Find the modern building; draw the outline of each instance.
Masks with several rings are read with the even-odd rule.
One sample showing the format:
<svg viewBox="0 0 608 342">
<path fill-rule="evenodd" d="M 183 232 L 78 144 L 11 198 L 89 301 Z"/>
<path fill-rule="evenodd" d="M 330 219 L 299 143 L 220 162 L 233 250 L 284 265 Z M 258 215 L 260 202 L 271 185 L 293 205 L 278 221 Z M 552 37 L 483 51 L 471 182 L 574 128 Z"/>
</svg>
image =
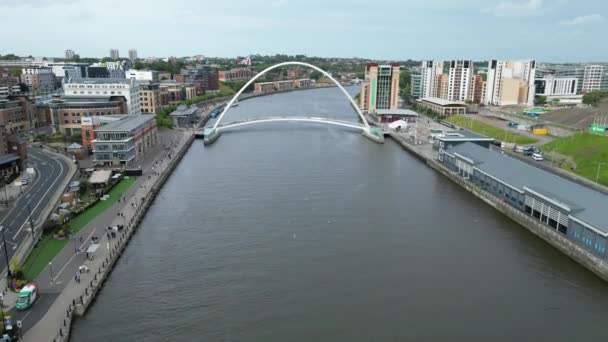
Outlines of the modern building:
<svg viewBox="0 0 608 342">
<path fill-rule="evenodd" d="M 577 95 L 577 86 L 578 80 L 574 77 L 557 77 L 548 75 L 541 78 L 535 79 L 535 87 L 536 95 L 548 96 L 555 95 Z"/>
<path fill-rule="evenodd" d="M 4 131 L 9 134 L 13 134 L 30 128 L 30 122 L 28 114 L 26 110 L 19 101 L 10 100 L 6 99 L 0 99 L 0 126 L 4 126 Z"/>
<path fill-rule="evenodd" d="M 130 49 L 128 53 L 129 53 L 129 60 L 132 60 L 130 61 L 135 62 L 138 58 L 137 50 L 135 49 Z"/>
<path fill-rule="evenodd" d="M 181 77 L 176 76 L 176 80 L 194 85 L 197 90 L 197 95 L 201 95 L 208 91 L 215 91 L 219 90 L 219 75 L 217 69 L 202 65 L 198 65 L 194 67 L 189 67 L 181 70 Z"/>
<path fill-rule="evenodd" d="M 605 65 L 585 65 L 581 92 L 584 94 L 593 91 L 604 90 L 608 90 L 608 76 L 607 69 Z"/>
<path fill-rule="evenodd" d="M 125 72 L 125 78 L 133 78 L 138 81 L 146 81 L 159 82 L 159 73 L 158 71 L 150 70 L 142 70 L 130 69 Z"/>
<path fill-rule="evenodd" d="M 106 99 L 108 98 L 123 97 L 127 105 L 127 110 L 123 114 L 137 115 L 141 113 L 139 94 L 139 87 L 134 79 L 123 79 L 83 78 L 81 79 L 74 79 L 64 82 L 63 88 L 65 96 L 76 97 L 99 98 Z"/>
<path fill-rule="evenodd" d="M 375 112 L 379 122 L 388 123 L 400 120 L 413 123 L 417 120 L 419 115 L 415 112 L 411 110 L 407 109 L 397 109 L 393 110 L 389 109 L 380 109 Z"/>
<path fill-rule="evenodd" d="M 492 143 L 493 145 L 494 139 L 483 135 L 478 134 L 468 130 L 463 129 L 459 130 L 452 130 L 444 131 L 438 134 L 433 135 L 434 143 L 434 148 L 438 150 L 447 150 L 458 145 L 466 143 L 473 143 L 485 148 L 489 148 Z"/>
<path fill-rule="evenodd" d="M 421 98 L 416 101 L 417 106 L 422 108 L 427 109 L 441 116 L 460 115 L 466 114 L 466 103 L 459 101 L 450 101 L 439 98 L 429 97 L 427 98 Z"/>
<path fill-rule="evenodd" d="M 238 68 L 236 69 L 227 70 L 223 71 L 219 71 L 219 81 L 225 82 L 228 81 L 247 81 L 254 77 L 256 74 L 255 72 L 249 69 L 243 68 Z"/>
<path fill-rule="evenodd" d="M 128 115 L 119 120 L 113 121 L 94 130 L 95 138 L 92 142 L 95 162 L 107 165 L 119 165 L 119 164 L 135 166 L 142 158 L 158 141 L 158 136 L 155 115 L 149 114 L 142 114 L 135 116 Z"/>
<path fill-rule="evenodd" d="M 179 127 L 189 127 L 193 124 L 198 120 L 199 108 L 195 105 L 188 106 L 186 105 L 179 105 L 176 110 L 170 113 L 170 117 L 173 121 L 174 126 Z"/>
<path fill-rule="evenodd" d="M 26 68 L 22 69 L 22 73 L 20 76 L 21 82 L 25 84 L 29 87 L 31 92 L 38 93 L 44 93 L 53 91 L 55 88 L 55 77 L 53 73 L 51 68 L 47 67 L 40 67 L 38 68 Z"/>
<path fill-rule="evenodd" d="M 447 100 L 449 88 L 449 79 L 448 75 L 444 74 L 439 74 L 435 76 L 435 80 L 433 83 L 434 88 L 433 88 L 431 97 L 433 97 L 442 99 Z"/>
<path fill-rule="evenodd" d="M 188 100 L 192 99 L 197 96 L 196 93 L 196 89 L 193 85 L 185 84 L 178 83 L 174 81 L 161 81 L 159 86 L 160 90 L 160 100 L 161 106 L 178 104 L 184 100 Z"/>
<path fill-rule="evenodd" d="M 485 94 L 486 83 L 483 79 L 481 75 L 472 75 L 470 83 L 470 87 L 468 101 L 474 102 L 479 104 L 484 102 Z"/>
<path fill-rule="evenodd" d="M 75 52 L 74 51 L 70 49 L 66 49 L 65 52 L 65 59 L 68 60 L 72 60 L 74 58 L 75 54 Z"/>
<path fill-rule="evenodd" d="M 93 150 L 93 142 L 96 138 L 95 134 L 95 130 L 99 128 L 105 124 L 122 119 L 126 116 L 124 115 L 106 115 L 104 116 L 91 116 L 81 117 L 82 146 L 89 152 Z"/>
<path fill-rule="evenodd" d="M 127 108 L 125 98 L 106 96 L 105 98 L 99 97 L 91 98 L 75 96 L 67 96 L 59 99 L 55 99 L 49 103 L 51 114 L 51 126 L 54 131 L 69 136 L 81 135 L 81 130 L 82 118 L 124 114 Z"/>
<path fill-rule="evenodd" d="M 119 50 L 117 49 L 111 49 L 110 52 L 110 58 L 114 60 L 118 59 L 120 58 L 119 54 Z"/>
<path fill-rule="evenodd" d="M 90 67 L 86 67 L 86 78 L 110 78 L 110 72 L 106 67 L 98 66 L 88 66 Z"/>
<path fill-rule="evenodd" d="M 155 82 L 145 81 L 138 82 L 139 88 L 140 109 L 142 113 L 158 113 L 162 107 L 161 98 L 161 92 L 159 83 Z"/>
<path fill-rule="evenodd" d="M 421 97 L 422 97 L 422 75 L 420 74 L 411 74 L 410 83 L 410 95 L 413 99 L 417 99 Z"/>
<path fill-rule="evenodd" d="M 0 97 L 5 97 L 16 94 L 19 94 L 20 92 L 19 78 L 11 74 L 10 70 L 6 69 L 0 69 Z"/>
<path fill-rule="evenodd" d="M 442 75 L 444 67 L 444 62 L 440 61 L 422 61 L 420 72 L 421 74 L 421 97 L 439 97 L 438 92 L 435 92 L 437 88 L 435 84 L 438 75 Z"/>
<path fill-rule="evenodd" d="M 381 65 L 374 63 L 367 63 L 365 70 L 365 81 L 361 83 L 361 91 L 359 101 L 359 105 L 361 109 L 369 113 L 373 113 L 381 109 L 397 110 L 398 106 L 399 92 L 399 80 L 400 68 L 399 64 Z"/>
<path fill-rule="evenodd" d="M 473 74 L 473 62 L 470 60 L 453 60 L 449 62 L 449 70 L 448 83 L 447 100 L 452 101 L 467 101 L 469 97 L 471 78 Z"/>
<path fill-rule="evenodd" d="M 608 206 L 608 196 L 587 188 L 518 160 L 471 143 L 465 143 L 449 149 L 440 150 L 439 159 L 443 164 L 471 184 L 487 192 L 508 204 L 515 209 L 532 218 L 596 256 L 604 260 L 608 258 L 608 248 L 606 239 L 608 238 L 608 224 L 606 213 Z"/>
<path fill-rule="evenodd" d="M 496 60 L 489 60 L 488 67 L 485 104 L 500 106 L 511 105 L 534 105 L 535 89 L 534 83 L 535 77 L 536 62 L 532 60 L 504 61 Z"/>
</svg>

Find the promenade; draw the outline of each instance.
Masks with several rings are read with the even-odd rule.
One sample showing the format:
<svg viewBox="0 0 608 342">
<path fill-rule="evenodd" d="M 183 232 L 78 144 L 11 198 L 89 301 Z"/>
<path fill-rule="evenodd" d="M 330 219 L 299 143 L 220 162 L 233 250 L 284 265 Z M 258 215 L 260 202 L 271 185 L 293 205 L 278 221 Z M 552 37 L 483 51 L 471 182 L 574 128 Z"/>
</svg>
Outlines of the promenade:
<svg viewBox="0 0 608 342">
<path fill-rule="evenodd" d="M 192 132 L 172 131 L 169 135 L 163 137 L 157 146 L 158 150 L 149 155 L 156 156 L 142 165 L 143 174 L 118 203 L 97 217 L 81 230 L 72 241 L 38 277 L 41 293 L 40 302 L 27 312 L 24 318 L 24 341 L 60 341 L 67 340 L 73 315 L 82 315 L 94 299 L 95 295 L 108 275 L 134 230 L 152 201 L 153 197 L 169 174 L 171 169 L 179 162 L 179 153 L 185 151 L 192 138 Z M 97 238 L 99 246 L 92 259 L 88 260 L 85 253 L 75 254 L 76 248 L 85 251 L 91 245 L 93 236 Z M 123 229 L 116 232 L 113 238 L 106 227 L 124 225 Z M 44 305 L 36 307 L 46 302 L 50 305 L 46 311 Z M 79 269 L 84 267 L 90 271 L 81 273 Z"/>
</svg>

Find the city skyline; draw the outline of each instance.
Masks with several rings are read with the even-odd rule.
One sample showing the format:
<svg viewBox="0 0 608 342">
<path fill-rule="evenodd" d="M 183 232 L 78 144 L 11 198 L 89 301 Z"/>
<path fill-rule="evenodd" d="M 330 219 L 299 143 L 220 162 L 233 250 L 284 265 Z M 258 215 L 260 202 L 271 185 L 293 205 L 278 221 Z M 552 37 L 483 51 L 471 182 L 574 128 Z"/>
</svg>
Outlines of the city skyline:
<svg viewBox="0 0 608 342">
<path fill-rule="evenodd" d="M 513 59 L 531 58 L 545 62 L 601 62 L 608 53 L 608 47 L 596 43 L 607 28 L 606 13 L 608 4 L 598 1 L 586 2 L 584 8 L 569 0 L 533 0 L 493 1 L 471 0 L 459 1 L 435 0 L 422 3 L 385 1 L 381 4 L 358 1 L 325 3 L 317 0 L 305 2 L 286 0 L 241 2 L 237 1 L 206 3 L 184 0 L 168 5 L 157 0 L 146 2 L 146 7 L 137 2 L 126 3 L 112 0 L 100 4 L 84 0 L 63 0 L 52 2 L 45 0 L 0 0 L 0 19 L 7 24 L 8 36 L 21 38 L 6 42 L 2 47 L 0 54 L 13 53 L 23 55 L 61 57 L 66 49 L 74 49 L 81 57 L 106 57 L 110 48 L 118 48 L 124 57 L 136 45 L 140 57 L 152 56 L 161 57 L 199 55 L 225 57 L 252 54 L 301 54 L 324 57 L 355 57 L 384 60 L 459 59 L 487 60 L 492 58 Z M 53 25 L 21 25 L 24 17 L 30 18 L 32 23 L 44 23 L 45 18 L 54 17 Z M 126 34 L 133 26 L 137 22 L 138 35 Z M 42 39 L 40 32 L 44 32 L 53 39 Z M 107 8 L 121 8 L 121 11 L 106 11 Z M 177 25 L 157 25 L 171 22 Z M 158 44 L 169 40 L 172 44 Z M 367 41 L 375 44 L 360 44 Z"/>
</svg>

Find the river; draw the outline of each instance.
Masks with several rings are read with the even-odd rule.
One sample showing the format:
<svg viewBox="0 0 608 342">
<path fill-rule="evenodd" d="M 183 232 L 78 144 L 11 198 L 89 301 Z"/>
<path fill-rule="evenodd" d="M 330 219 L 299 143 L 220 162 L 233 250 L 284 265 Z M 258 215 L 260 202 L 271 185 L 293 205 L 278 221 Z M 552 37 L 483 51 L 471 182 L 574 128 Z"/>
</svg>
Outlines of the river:
<svg viewBox="0 0 608 342">
<path fill-rule="evenodd" d="M 197 140 L 165 185 L 87 316 L 74 324 L 73 341 L 303 341 L 508 340 L 599 340 L 608 337 L 605 321 L 608 316 L 608 287 L 604 282 L 510 220 L 421 163 L 391 141 L 379 146 L 350 129 L 298 122 L 245 126 L 223 134 L 215 145 L 205 147 Z M 247 117 L 294 115 L 312 115 L 356 120 L 356 115 L 342 94 L 335 88 L 294 92 L 251 99 L 228 111 L 226 122 Z"/>
</svg>

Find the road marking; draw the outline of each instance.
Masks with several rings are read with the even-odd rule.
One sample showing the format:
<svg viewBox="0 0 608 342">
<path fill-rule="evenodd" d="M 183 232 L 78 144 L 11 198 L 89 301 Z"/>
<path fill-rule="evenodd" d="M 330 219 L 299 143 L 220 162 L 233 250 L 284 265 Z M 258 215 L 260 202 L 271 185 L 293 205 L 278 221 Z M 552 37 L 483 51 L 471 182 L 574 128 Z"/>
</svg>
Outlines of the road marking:
<svg viewBox="0 0 608 342">
<path fill-rule="evenodd" d="M 31 189 L 33 189 L 35 184 L 36 184 L 40 181 L 41 177 L 41 173 L 39 169 L 35 169 L 37 170 L 36 175 L 36 179 L 32 185 L 26 189 L 26 193 L 29 193 Z M 18 207 L 15 205 L 6 214 L 0 221 L 0 224 L 1 226 L 4 221 L 12 212 L 14 210 Z M 22 199 L 18 199 L 15 203 L 15 204 L 21 200 Z"/>
<path fill-rule="evenodd" d="M 55 276 L 53 279 L 53 280 L 57 278 L 65 269 L 72 261 L 77 255 L 75 252 L 66 263 L 59 271 Z M 88 241 L 95 232 L 96 232 L 97 228 L 94 228 L 89 235 L 79 247 L 82 250 L 85 245 L 86 245 Z"/>
<path fill-rule="evenodd" d="M 21 322 L 25 321 L 25 320 L 27 317 L 32 311 L 28 311 L 20 320 Z M 37 300 L 35 301 L 39 301 L 41 297 L 41 295 L 39 295 Z"/>
</svg>

